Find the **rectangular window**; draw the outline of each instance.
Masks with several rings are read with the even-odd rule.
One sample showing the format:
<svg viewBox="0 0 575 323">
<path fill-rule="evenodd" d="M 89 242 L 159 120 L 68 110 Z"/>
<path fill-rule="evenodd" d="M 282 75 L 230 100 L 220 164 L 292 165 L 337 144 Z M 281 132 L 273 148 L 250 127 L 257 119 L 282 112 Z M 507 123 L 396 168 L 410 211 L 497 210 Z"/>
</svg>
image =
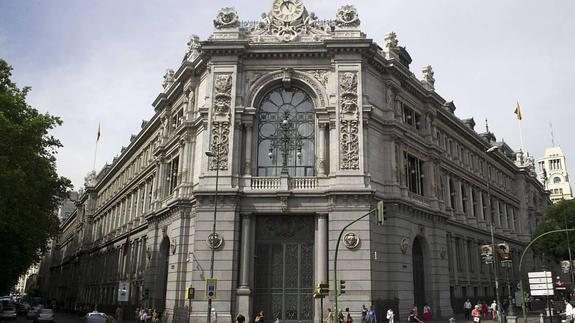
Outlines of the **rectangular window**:
<svg viewBox="0 0 575 323">
<path fill-rule="evenodd" d="M 424 195 L 423 188 L 423 182 L 424 176 L 422 171 L 423 169 L 423 162 L 416 157 L 408 153 L 404 152 L 404 157 L 406 182 L 408 187 L 409 191 L 415 193 L 419 195 Z"/>
<path fill-rule="evenodd" d="M 403 122 L 419 130 L 421 124 L 420 119 L 420 115 L 412 109 L 408 107 L 405 105 L 403 105 Z"/>
<path fill-rule="evenodd" d="M 169 194 L 172 194 L 174 190 L 178 183 L 178 171 L 179 157 L 176 157 L 168 164 L 168 168 L 169 172 L 166 177 L 169 182 Z"/>
</svg>

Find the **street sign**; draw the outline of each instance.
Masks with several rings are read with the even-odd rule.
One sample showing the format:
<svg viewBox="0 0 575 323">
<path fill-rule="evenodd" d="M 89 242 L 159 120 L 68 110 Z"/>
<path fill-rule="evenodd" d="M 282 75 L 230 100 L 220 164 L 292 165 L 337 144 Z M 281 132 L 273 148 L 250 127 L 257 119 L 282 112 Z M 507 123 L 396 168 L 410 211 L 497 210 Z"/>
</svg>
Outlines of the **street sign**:
<svg viewBox="0 0 575 323">
<path fill-rule="evenodd" d="M 534 296 L 553 296 L 554 294 L 553 289 L 549 290 L 545 289 L 547 290 L 531 290 L 531 295 Z"/>
<path fill-rule="evenodd" d="M 206 279 L 206 299 L 216 299 L 217 285 L 217 279 L 208 279 L 210 278 Z"/>
<path fill-rule="evenodd" d="M 127 281 L 121 281 L 119 282 L 118 293 L 118 298 L 117 296 L 118 302 L 128 302 L 129 298 L 129 282 Z"/>
<path fill-rule="evenodd" d="M 550 277 L 548 278 L 529 278 L 529 284 L 547 284 L 545 283 L 551 284 L 552 280 Z"/>
<path fill-rule="evenodd" d="M 530 284 L 530 289 L 533 290 L 540 290 L 549 289 L 553 289 L 553 284 L 551 283 L 547 284 Z"/>
<path fill-rule="evenodd" d="M 552 277 L 552 273 L 548 271 L 545 271 L 541 272 L 529 272 L 528 275 L 529 278 L 538 278 L 547 277 L 551 278 Z"/>
<path fill-rule="evenodd" d="M 548 271 L 544 271 L 542 272 L 532 272 L 528 273 L 528 275 L 531 293 L 532 296 L 547 296 L 554 295 L 553 284 L 552 273 Z"/>
</svg>

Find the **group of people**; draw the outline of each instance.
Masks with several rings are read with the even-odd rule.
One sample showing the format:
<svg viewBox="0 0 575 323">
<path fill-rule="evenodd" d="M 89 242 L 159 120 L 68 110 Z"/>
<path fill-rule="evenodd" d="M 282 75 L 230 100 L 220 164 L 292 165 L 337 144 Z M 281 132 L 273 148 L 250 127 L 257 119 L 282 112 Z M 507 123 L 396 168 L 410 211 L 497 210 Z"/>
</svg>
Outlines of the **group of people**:
<svg viewBox="0 0 575 323">
<path fill-rule="evenodd" d="M 326 316 L 323 321 L 327 323 L 352 323 L 353 319 L 350 313 L 349 308 L 345 308 L 345 312 L 340 308 L 337 318 L 337 322 L 335 321 L 332 309 L 328 308 L 327 318 Z M 369 311 L 365 305 L 362 305 L 361 316 L 362 316 L 361 323 L 376 323 L 376 314 L 372 304 Z"/>
<path fill-rule="evenodd" d="M 408 318 L 408 322 L 418 322 L 416 323 L 430 322 L 431 320 L 431 307 L 427 304 L 424 305 L 422 318 L 420 320 L 419 313 L 417 306 L 414 304 L 410 310 Z M 390 321 L 390 323 L 393 323 L 393 321 Z"/>
<path fill-rule="evenodd" d="M 472 320 L 476 323 L 480 322 L 482 319 L 486 319 L 497 320 L 498 310 L 498 303 L 494 300 L 490 305 L 480 300 L 474 307 L 470 300 L 466 299 L 464 303 L 464 312 L 466 320 Z"/>
<path fill-rule="evenodd" d="M 148 308 L 150 309 L 140 308 L 136 308 L 135 313 L 134 311 L 135 317 L 135 321 L 141 323 L 159 323 L 160 321 L 160 314 L 156 309 Z"/>
</svg>

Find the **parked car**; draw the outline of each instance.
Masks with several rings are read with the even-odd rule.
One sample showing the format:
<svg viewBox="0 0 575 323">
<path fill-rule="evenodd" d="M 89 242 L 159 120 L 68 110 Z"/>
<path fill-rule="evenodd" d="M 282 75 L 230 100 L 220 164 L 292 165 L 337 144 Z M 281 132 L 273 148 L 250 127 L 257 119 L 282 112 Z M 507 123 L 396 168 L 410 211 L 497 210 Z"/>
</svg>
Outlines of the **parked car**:
<svg viewBox="0 0 575 323">
<path fill-rule="evenodd" d="M 38 314 L 34 320 L 34 322 L 38 322 L 36 323 L 43 322 L 54 322 L 54 314 L 52 309 L 41 309 L 38 313 Z"/>
<path fill-rule="evenodd" d="M 104 323 L 108 322 L 108 316 L 104 313 L 96 311 L 94 311 L 87 314 L 86 317 L 85 323 Z"/>
<path fill-rule="evenodd" d="M 31 307 L 29 304 L 24 302 L 25 303 L 18 303 L 17 306 L 17 314 L 21 316 L 25 316 Z"/>
<path fill-rule="evenodd" d="M 16 308 L 12 305 L 5 305 L 2 312 L 0 315 L 0 317 L 4 320 L 15 320 L 17 315 L 16 310 Z"/>
<path fill-rule="evenodd" d="M 39 305 L 37 305 L 32 307 L 27 311 L 26 318 L 29 319 L 35 319 L 38 314 L 39 311 L 42 307 Z"/>
</svg>

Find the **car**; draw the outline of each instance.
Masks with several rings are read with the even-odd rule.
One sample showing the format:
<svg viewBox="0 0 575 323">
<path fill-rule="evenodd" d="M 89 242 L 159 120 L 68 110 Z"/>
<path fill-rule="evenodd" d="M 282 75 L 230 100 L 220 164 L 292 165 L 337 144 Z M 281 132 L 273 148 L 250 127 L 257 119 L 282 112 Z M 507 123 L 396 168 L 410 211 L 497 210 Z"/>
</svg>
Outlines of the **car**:
<svg viewBox="0 0 575 323">
<path fill-rule="evenodd" d="M 94 311 L 87 314 L 86 317 L 85 323 L 106 323 L 108 320 L 108 316 L 104 313 L 96 311 Z"/>
<path fill-rule="evenodd" d="M 39 311 L 42 307 L 38 305 L 32 307 L 27 311 L 26 318 L 29 319 L 35 319 Z"/>
<path fill-rule="evenodd" d="M 52 309 L 41 309 L 38 313 L 38 314 L 34 320 L 34 322 L 54 322 L 54 314 Z"/>
<path fill-rule="evenodd" d="M 18 303 L 17 306 L 17 314 L 23 316 L 25 316 L 31 307 L 30 306 L 28 303 Z"/>
<path fill-rule="evenodd" d="M 17 315 L 15 306 L 10 305 L 6 305 L 8 306 L 4 306 L 4 308 L 0 316 L 3 320 L 15 320 Z"/>
</svg>

